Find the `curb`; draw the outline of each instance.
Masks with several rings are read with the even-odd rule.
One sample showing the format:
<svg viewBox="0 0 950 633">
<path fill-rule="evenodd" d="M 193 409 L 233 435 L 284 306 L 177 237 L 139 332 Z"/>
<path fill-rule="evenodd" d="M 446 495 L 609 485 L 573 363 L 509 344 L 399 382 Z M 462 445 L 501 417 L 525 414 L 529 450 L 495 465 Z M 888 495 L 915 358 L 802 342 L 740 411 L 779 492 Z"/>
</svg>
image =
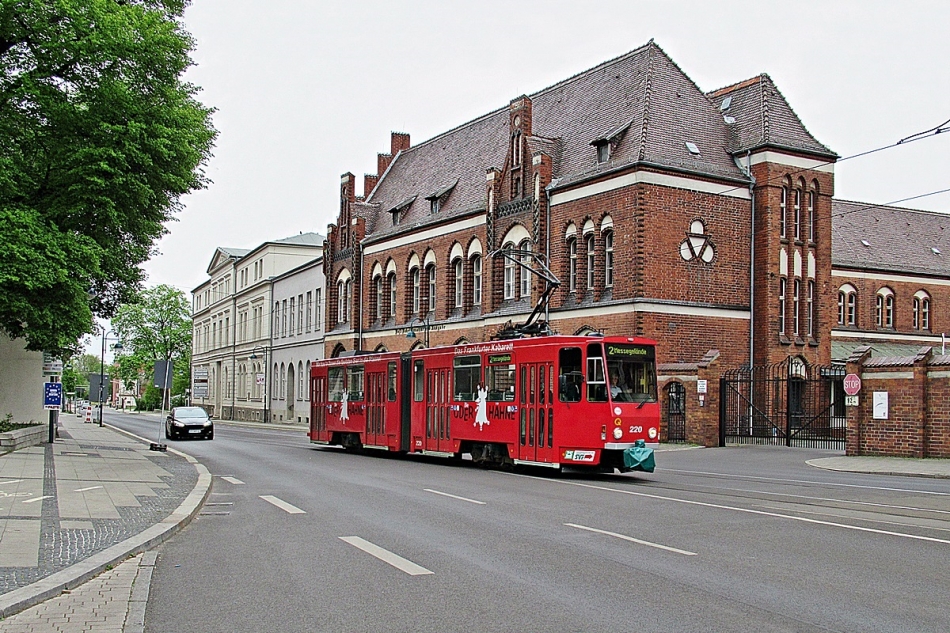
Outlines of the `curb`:
<svg viewBox="0 0 950 633">
<path fill-rule="evenodd" d="M 829 466 L 825 464 L 817 463 L 820 459 L 806 460 L 805 463 L 809 466 L 824 470 L 836 472 L 846 472 L 864 474 L 911 477 L 937 479 L 950 479 L 950 474 L 937 473 L 915 472 L 892 470 L 873 469 L 868 467 L 854 466 L 850 466 L 846 468 Z"/>
<path fill-rule="evenodd" d="M 210 493 L 212 478 L 207 468 L 193 457 L 174 449 L 167 449 L 183 457 L 197 469 L 198 480 L 194 488 L 174 511 L 160 522 L 127 539 L 36 582 L 14 590 L 0 597 L 0 620 L 61 594 L 64 590 L 73 589 L 131 556 L 151 549 L 167 540 L 186 526 L 198 512 Z M 110 425 L 105 425 L 112 430 L 146 443 L 151 441 Z"/>
</svg>

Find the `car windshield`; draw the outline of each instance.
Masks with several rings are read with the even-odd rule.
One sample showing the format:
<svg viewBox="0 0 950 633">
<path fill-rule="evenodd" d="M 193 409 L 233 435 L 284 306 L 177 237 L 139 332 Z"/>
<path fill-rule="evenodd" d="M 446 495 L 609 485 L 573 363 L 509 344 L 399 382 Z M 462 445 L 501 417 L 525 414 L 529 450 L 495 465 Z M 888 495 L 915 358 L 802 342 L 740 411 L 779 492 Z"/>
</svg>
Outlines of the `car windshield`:
<svg viewBox="0 0 950 633">
<path fill-rule="evenodd" d="M 202 409 L 198 407 L 188 407 L 186 408 L 179 408 L 175 410 L 174 417 L 179 418 L 208 418 L 207 413 Z"/>
</svg>

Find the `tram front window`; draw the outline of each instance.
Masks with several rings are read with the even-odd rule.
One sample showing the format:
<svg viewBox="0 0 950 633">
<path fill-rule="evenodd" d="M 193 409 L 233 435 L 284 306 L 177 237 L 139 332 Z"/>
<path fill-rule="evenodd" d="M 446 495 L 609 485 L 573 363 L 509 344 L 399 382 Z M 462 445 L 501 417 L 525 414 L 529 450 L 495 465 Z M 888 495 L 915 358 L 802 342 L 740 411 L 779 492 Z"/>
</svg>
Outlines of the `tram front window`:
<svg viewBox="0 0 950 633">
<path fill-rule="evenodd" d="M 653 347 L 632 345 L 608 344 L 606 348 L 611 400 L 617 402 L 653 402 L 657 401 L 654 353 Z"/>
</svg>

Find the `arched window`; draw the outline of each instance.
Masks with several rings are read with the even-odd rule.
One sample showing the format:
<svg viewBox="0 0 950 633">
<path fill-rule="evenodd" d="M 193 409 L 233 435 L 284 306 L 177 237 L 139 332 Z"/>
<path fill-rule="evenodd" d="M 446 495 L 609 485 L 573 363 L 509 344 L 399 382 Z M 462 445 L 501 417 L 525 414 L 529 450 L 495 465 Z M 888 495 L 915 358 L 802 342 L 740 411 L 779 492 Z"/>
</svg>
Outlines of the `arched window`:
<svg viewBox="0 0 950 633">
<path fill-rule="evenodd" d="M 374 302 L 374 313 L 371 317 L 371 320 L 380 320 L 383 318 L 384 310 L 384 291 L 382 275 L 378 275 L 373 281 L 375 301 Z"/>
<path fill-rule="evenodd" d="M 473 290 L 473 305 L 481 305 L 482 279 L 482 260 L 481 255 L 476 254 L 471 258 L 472 266 Z"/>
<path fill-rule="evenodd" d="M 388 318 L 395 318 L 397 307 L 397 296 L 396 294 L 397 280 L 395 272 L 391 272 L 388 276 L 389 298 L 389 311 Z"/>
<path fill-rule="evenodd" d="M 797 240 L 801 240 L 801 219 L 802 189 L 797 187 L 794 192 L 793 223 L 794 238 Z"/>
<path fill-rule="evenodd" d="M 435 265 L 430 265 L 427 270 L 428 284 L 428 293 L 427 304 L 428 313 L 435 313 L 436 283 L 436 269 Z"/>
<path fill-rule="evenodd" d="M 286 381 L 287 377 L 285 364 L 281 362 L 279 373 L 280 377 L 279 394 L 279 399 L 285 399 L 286 389 Z"/>
<path fill-rule="evenodd" d="M 915 330 L 930 330 L 930 326 L 931 300 L 928 294 L 924 291 L 919 291 L 914 295 L 913 306 L 913 326 Z"/>
<path fill-rule="evenodd" d="M 838 325 L 856 326 L 856 304 L 857 292 L 855 288 L 849 284 L 846 284 L 839 289 L 838 296 Z"/>
<path fill-rule="evenodd" d="M 586 239 L 587 253 L 587 289 L 590 290 L 594 288 L 595 270 L 595 239 L 593 233 L 587 235 Z"/>
<path fill-rule="evenodd" d="M 816 185 L 813 183 L 811 188 L 808 193 L 807 211 L 808 215 L 807 219 L 808 225 L 808 240 L 813 243 L 816 241 L 815 222 L 816 204 L 817 194 Z"/>
<path fill-rule="evenodd" d="M 304 392 L 304 399 L 308 401 L 310 400 L 310 379 L 311 361 L 308 359 L 305 364 L 304 367 L 305 372 L 303 394 Z"/>
<path fill-rule="evenodd" d="M 785 238 L 787 235 L 787 214 L 788 192 L 788 186 L 783 186 L 781 190 L 780 207 L 780 237 Z"/>
<path fill-rule="evenodd" d="M 270 399 L 278 399 L 280 392 L 280 368 L 275 362 L 273 369 L 272 378 L 272 382 L 270 395 Z"/>
<path fill-rule="evenodd" d="M 420 295 L 421 291 L 420 282 L 420 270 L 417 266 L 410 271 L 412 290 L 412 314 L 418 314 L 420 310 Z"/>
<path fill-rule="evenodd" d="M 614 260 L 613 257 L 613 238 L 614 234 L 612 230 L 604 232 L 605 256 L 605 287 L 610 289 L 613 285 Z"/>
<path fill-rule="evenodd" d="M 303 400 L 305 387 L 305 375 L 303 369 L 303 365 L 302 361 L 298 361 L 297 370 L 297 383 L 296 396 L 297 400 Z"/>
<path fill-rule="evenodd" d="M 515 295 L 515 264 L 510 257 L 504 257 L 503 299 L 508 300 L 513 299 Z M 512 244 L 508 243 L 504 248 L 510 251 L 512 248 Z"/>
<path fill-rule="evenodd" d="M 458 258 L 453 262 L 454 280 L 454 307 L 459 308 L 463 307 L 464 297 L 464 270 L 462 258 Z"/>
<path fill-rule="evenodd" d="M 890 289 L 886 287 L 880 289 L 876 296 L 876 323 L 879 328 L 894 328 L 894 292 Z"/>
<path fill-rule="evenodd" d="M 520 282 L 520 297 L 528 297 L 531 293 L 531 273 L 529 268 L 526 267 L 531 265 L 531 257 L 527 254 L 523 256 L 521 262 L 525 265 L 521 267 Z M 519 246 L 520 250 L 527 252 L 531 251 L 531 243 L 527 240 L 523 240 Z"/>
<path fill-rule="evenodd" d="M 346 304 L 347 291 L 346 287 L 348 282 L 340 280 L 337 286 L 338 298 L 338 314 L 337 323 L 343 323 L 347 322 L 347 302 Z"/>
<path fill-rule="evenodd" d="M 571 238 L 568 242 L 568 276 L 569 284 L 568 288 L 569 292 L 575 292 L 577 288 L 577 238 Z"/>
</svg>

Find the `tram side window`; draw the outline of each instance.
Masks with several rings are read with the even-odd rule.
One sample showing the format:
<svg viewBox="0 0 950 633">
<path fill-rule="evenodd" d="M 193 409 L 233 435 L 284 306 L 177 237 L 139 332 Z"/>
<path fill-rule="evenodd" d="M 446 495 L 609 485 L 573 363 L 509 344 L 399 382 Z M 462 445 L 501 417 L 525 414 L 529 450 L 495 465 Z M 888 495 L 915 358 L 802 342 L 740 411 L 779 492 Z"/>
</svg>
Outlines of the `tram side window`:
<svg viewBox="0 0 950 633">
<path fill-rule="evenodd" d="M 364 366 L 354 366 L 349 368 L 347 372 L 348 392 L 348 401 L 353 402 L 363 401 L 364 395 Z"/>
<path fill-rule="evenodd" d="M 488 389 L 487 400 L 495 402 L 510 401 L 514 401 L 515 391 L 515 365 L 489 365 L 486 369 L 486 381 Z"/>
<path fill-rule="evenodd" d="M 477 389 L 481 382 L 481 358 L 478 354 L 469 356 L 462 356 L 454 358 L 454 401 L 475 401 L 477 397 Z"/>
<path fill-rule="evenodd" d="M 602 347 L 599 343 L 588 345 L 587 351 L 587 400 L 590 402 L 607 402 L 607 392 L 606 379 L 604 371 L 604 363 L 602 355 Z"/>
<path fill-rule="evenodd" d="M 344 381 L 344 372 L 342 367 L 332 367 L 328 369 L 328 402 L 341 402 L 345 384 Z"/>
<path fill-rule="evenodd" d="M 582 364 L 582 354 L 580 348 L 570 347 L 572 348 L 562 348 L 559 352 L 559 376 L 558 380 L 559 398 L 560 402 L 579 402 L 581 398 L 581 389 L 583 381 Z"/>
<path fill-rule="evenodd" d="M 392 402 L 396 401 L 397 394 L 396 387 L 397 380 L 396 379 L 396 363 L 391 361 L 388 365 L 388 401 Z"/>
<path fill-rule="evenodd" d="M 422 402 L 424 398 L 424 361 L 420 359 L 421 360 L 415 360 L 413 366 L 413 384 L 414 402 Z"/>
</svg>

